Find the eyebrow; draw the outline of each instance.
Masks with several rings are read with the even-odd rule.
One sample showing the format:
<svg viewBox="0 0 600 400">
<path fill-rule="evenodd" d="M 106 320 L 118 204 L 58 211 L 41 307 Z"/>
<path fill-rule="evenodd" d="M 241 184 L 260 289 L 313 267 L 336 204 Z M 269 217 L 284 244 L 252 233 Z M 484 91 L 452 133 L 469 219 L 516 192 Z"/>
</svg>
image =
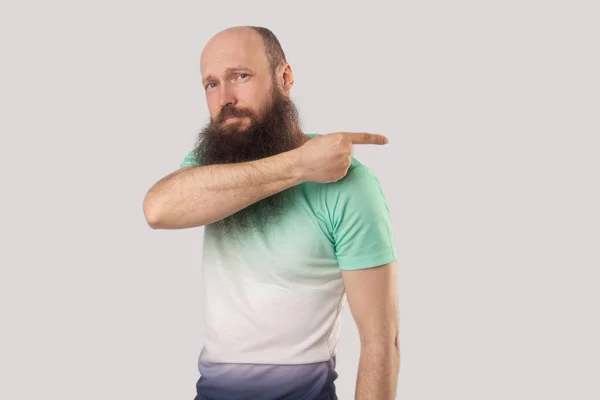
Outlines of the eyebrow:
<svg viewBox="0 0 600 400">
<path fill-rule="evenodd" d="M 253 70 L 247 67 L 230 67 L 225 70 L 225 74 L 229 74 L 233 72 L 240 71 L 248 71 L 252 73 L 253 73 Z M 206 84 L 206 81 L 218 79 L 212 75 L 207 75 L 202 81 L 203 84 Z"/>
</svg>

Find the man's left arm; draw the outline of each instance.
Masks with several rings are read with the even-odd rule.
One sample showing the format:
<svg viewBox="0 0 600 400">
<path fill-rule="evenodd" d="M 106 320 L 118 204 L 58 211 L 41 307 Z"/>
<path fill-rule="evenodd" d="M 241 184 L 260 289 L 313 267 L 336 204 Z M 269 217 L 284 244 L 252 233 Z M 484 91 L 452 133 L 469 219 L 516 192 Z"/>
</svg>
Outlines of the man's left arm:
<svg viewBox="0 0 600 400">
<path fill-rule="evenodd" d="M 377 267 L 354 270 L 342 270 L 342 277 L 344 282 L 348 303 L 359 332 L 361 346 L 356 389 L 355 400 L 394 400 L 396 395 L 400 363 L 399 328 L 399 313 L 397 287 L 397 263 L 394 261 Z"/>
</svg>

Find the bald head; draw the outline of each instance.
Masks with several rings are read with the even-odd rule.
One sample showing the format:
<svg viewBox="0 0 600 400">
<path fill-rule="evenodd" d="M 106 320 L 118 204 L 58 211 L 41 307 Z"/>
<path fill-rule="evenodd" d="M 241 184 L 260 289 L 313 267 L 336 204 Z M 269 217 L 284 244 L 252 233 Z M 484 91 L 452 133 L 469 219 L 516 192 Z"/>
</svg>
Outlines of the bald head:
<svg viewBox="0 0 600 400">
<path fill-rule="evenodd" d="M 259 60 L 264 57 L 266 63 L 266 55 L 263 43 L 261 38 L 256 32 L 249 28 L 245 27 L 232 27 L 224 30 L 214 35 L 206 44 L 201 54 L 200 64 L 202 74 L 211 73 L 210 67 L 217 63 L 232 63 L 239 62 L 244 63 L 261 61 Z"/>
<path fill-rule="evenodd" d="M 201 64 L 206 54 L 210 55 L 215 48 L 218 49 L 223 46 L 234 45 L 238 49 L 242 48 L 260 52 L 267 57 L 271 70 L 274 73 L 279 66 L 286 62 L 285 52 L 283 50 L 279 41 L 273 32 L 267 28 L 255 26 L 235 26 L 223 30 L 214 35 L 207 43 L 201 57 Z"/>
</svg>

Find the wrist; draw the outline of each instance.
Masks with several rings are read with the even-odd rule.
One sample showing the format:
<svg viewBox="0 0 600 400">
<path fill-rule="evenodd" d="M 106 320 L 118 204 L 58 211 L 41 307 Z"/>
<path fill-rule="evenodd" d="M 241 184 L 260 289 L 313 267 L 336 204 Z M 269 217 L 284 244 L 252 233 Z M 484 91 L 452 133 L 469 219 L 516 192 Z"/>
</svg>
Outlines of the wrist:
<svg viewBox="0 0 600 400">
<path fill-rule="evenodd" d="M 300 184 L 307 181 L 307 171 L 302 161 L 303 161 L 302 152 L 299 147 L 297 148 L 286 152 L 282 154 L 286 161 L 286 168 L 289 173 L 295 184 Z"/>
</svg>

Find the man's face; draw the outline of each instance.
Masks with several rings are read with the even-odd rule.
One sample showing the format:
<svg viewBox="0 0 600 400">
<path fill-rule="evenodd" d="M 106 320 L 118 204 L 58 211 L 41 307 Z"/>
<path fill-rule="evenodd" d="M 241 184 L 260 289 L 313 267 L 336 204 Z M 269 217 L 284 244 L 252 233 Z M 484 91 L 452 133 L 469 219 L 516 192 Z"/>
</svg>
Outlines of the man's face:
<svg viewBox="0 0 600 400">
<path fill-rule="evenodd" d="M 206 71 L 211 71 L 212 78 L 207 79 L 207 97 L 210 114 L 210 122 L 200 131 L 195 150 L 196 159 L 203 165 L 237 163 L 256 160 L 291 150 L 301 145 L 305 139 L 299 128 L 297 110 L 294 104 L 278 85 L 270 69 L 264 49 L 259 47 L 255 54 L 248 54 L 241 46 L 232 46 L 232 54 L 225 55 L 221 48 L 212 49 L 220 56 L 213 58 L 204 58 Z M 291 188 L 259 201 L 218 222 L 231 235 L 252 227 L 262 229 L 274 221 L 291 203 Z M 220 63 L 225 59 L 241 59 L 244 55 L 255 59 L 255 63 L 262 64 L 261 69 L 238 61 L 239 72 L 229 72 L 230 63 Z M 260 55 L 264 58 L 264 63 L 258 61 Z M 204 55 L 209 54 L 206 49 Z"/>
<path fill-rule="evenodd" d="M 233 124 L 238 129 L 248 127 L 250 121 L 247 115 L 252 114 L 256 117 L 262 113 L 270 99 L 273 87 L 272 75 L 261 37 L 251 30 L 238 30 L 225 31 L 212 38 L 206 46 L 201 57 L 201 73 L 210 117 L 224 126 Z M 243 112 L 232 118 L 225 120 L 220 111 L 228 104 Z"/>
</svg>

